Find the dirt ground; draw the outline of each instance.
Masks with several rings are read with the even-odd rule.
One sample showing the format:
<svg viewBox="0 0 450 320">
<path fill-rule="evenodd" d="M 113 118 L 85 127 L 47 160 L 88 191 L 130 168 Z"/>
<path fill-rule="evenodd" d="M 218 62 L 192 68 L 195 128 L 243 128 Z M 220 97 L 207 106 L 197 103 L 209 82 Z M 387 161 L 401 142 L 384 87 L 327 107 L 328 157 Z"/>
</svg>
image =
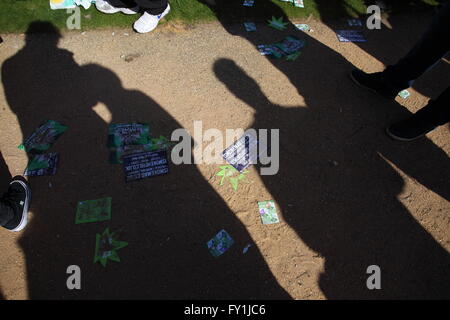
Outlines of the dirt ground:
<svg viewBox="0 0 450 320">
<path fill-rule="evenodd" d="M 5 299 L 123 299 L 337 299 L 450 298 L 450 195 L 449 126 L 440 127 L 425 138 L 411 143 L 396 143 L 383 134 L 386 125 L 417 110 L 446 87 L 449 81 L 449 63 L 445 59 L 416 82 L 408 99 L 385 100 L 354 85 L 347 76 L 354 66 L 370 72 L 382 70 L 383 66 L 397 61 L 416 41 L 430 20 L 430 13 L 390 18 L 389 27 L 376 31 L 365 31 L 369 42 L 359 44 L 338 42 L 333 29 L 344 28 L 344 22 L 324 23 L 306 20 L 315 32 L 305 33 L 290 27 L 282 33 L 260 24 L 256 33 L 246 33 L 242 25 L 207 24 L 190 28 L 172 24 L 147 35 L 137 35 L 128 30 L 72 32 L 63 35 L 58 44 L 54 37 L 38 35 L 4 35 L 0 50 L 2 86 L 0 91 L 2 172 L 21 175 L 28 161 L 26 154 L 16 147 L 44 121 L 50 119 L 69 125 L 69 129 L 50 150 L 61 154 L 56 176 L 30 178 L 33 194 L 30 223 L 25 230 L 15 234 L 0 229 L 0 291 Z M 203 130 L 245 128 L 280 129 L 280 165 L 278 175 L 261 176 L 258 166 L 251 166 L 247 184 L 242 183 L 235 192 L 229 184 L 219 186 L 219 164 L 172 165 L 170 174 L 125 184 L 121 166 L 109 164 L 106 140 L 108 123 L 135 122 L 150 123 L 152 136 L 170 135 L 175 128 L 187 128 L 192 135 L 195 120 L 203 121 Z M 130 244 L 119 251 L 121 262 L 109 262 L 106 267 L 93 263 L 96 234 L 107 228 L 120 231 L 120 238 Z M 309 42 L 297 61 L 272 60 L 260 55 L 255 46 L 276 42 L 291 33 Z M 112 197 L 112 217 L 111 221 L 74 225 L 77 201 Z M 224 228 L 236 241 L 229 251 L 218 258 L 212 258 L 205 243 Z M 281 222 L 273 225 L 262 225 L 256 201 L 272 200 L 276 202 Z M 67 290 L 68 265 L 79 265 L 82 273 L 82 290 Z M 381 268 L 381 290 L 367 290 L 367 270 L 371 264 Z M 248 244 L 253 244 L 245 255 L 242 249 Z M 6 175 L 1 184 L 8 185 Z"/>
</svg>

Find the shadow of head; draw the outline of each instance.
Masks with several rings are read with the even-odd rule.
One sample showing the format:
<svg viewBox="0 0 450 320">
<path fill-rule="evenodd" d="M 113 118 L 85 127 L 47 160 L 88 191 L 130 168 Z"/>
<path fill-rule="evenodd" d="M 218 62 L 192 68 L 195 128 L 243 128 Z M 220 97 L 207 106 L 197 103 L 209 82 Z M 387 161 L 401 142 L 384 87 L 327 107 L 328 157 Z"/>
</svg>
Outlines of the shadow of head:
<svg viewBox="0 0 450 320">
<path fill-rule="evenodd" d="M 39 41 L 46 41 L 45 46 L 57 46 L 62 36 L 60 32 L 56 26 L 49 22 L 43 21 L 35 21 L 30 23 L 25 33 L 26 37 L 25 39 L 27 43 L 31 41 L 37 36 L 39 37 Z"/>
</svg>

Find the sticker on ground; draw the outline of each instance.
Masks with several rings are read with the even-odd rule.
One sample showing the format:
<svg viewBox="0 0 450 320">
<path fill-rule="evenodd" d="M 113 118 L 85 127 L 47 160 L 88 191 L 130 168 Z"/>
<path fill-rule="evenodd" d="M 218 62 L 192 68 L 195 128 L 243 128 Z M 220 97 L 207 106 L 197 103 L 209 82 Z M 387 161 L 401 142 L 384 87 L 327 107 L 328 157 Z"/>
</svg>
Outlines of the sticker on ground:
<svg viewBox="0 0 450 320">
<path fill-rule="evenodd" d="M 398 95 L 399 96 L 404 99 L 407 99 L 410 95 L 409 91 L 407 90 L 403 90 L 399 92 Z"/>
<path fill-rule="evenodd" d="M 217 235 L 207 242 L 207 246 L 211 254 L 215 257 L 217 257 L 221 255 L 226 251 L 233 245 L 234 241 L 231 237 L 225 230 L 221 230 Z"/>
<path fill-rule="evenodd" d="M 275 204 L 273 200 L 268 200 L 270 201 L 264 201 L 258 202 L 259 212 L 261 216 L 262 222 L 264 224 L 271 224 L 280 222 L 277 214 Z"/>
</svg>

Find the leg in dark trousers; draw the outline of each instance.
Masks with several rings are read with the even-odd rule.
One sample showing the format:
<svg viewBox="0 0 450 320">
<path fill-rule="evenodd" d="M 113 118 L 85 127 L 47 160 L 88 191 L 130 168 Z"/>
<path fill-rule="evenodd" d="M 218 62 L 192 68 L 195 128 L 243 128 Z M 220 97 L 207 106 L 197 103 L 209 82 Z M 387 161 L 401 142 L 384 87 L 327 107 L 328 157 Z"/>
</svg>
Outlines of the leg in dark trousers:
<svg viewBox="0 0 450 320">
<path fill-rule="evenodd" d="M 415 79 L 419 77 L 443 58 L 450 49 L 450 1 L 447 1 L 445 5 L 439 10 L 430 27 L 425 33 L 418 43 L 414 46 L 410 52 L 395 65 L 387 67 L 383 73 L 390 82 L 400 91 L 409 87 Z"/>
<path fill-rule="evenodd" d="M 166 9 L 168 4 L 168 0 L 106 0 L 109 4 L 116 8 L 133 8 L 139 6 L 143 10 L 153 15 L 157 15 L 162 13 Z"/>
<path fill-rule="evenodd" d="M 420 40 L 406 56 L 399 61 L 396 65 L 390 66 L 383 72 L 385 78 L 395 87 L 400 90 L 404 89 L 410 86 L 412 82 L 436 64 L 443 57 L 447 54 L 450 49 L 450 1 L 447 1 L 445 5 L 442 7 L 433 21 L 431 26 Z M 387 128 L 387 132 L 392 138 L 403 141 L 410 141 L 420 137 L 437 127 L 450 121 L 450 88 L 448 88 L 435 100 L 430 100 L 428 104 L 414 115 Z"/>
<path fill-rule="evenodd" d="M 397 140 L 404 141 L 412 141 L 424 135 L 433 130 L 437 127 L 450 121 L 450 86 L 435 100 L 430 100 L 427 106 L 421 109 L 415 114 L 404 120 L 396 123 L 388 127 L 386 131 L 388 135 Z"/>
<path fill-rule="evenodd" d="M 28 219 L 28 212 L 31 195 L 31 190 L 25 179 L 21 176 L 17 176 L 12 179 L 10 175 L 9 170 L 0 152 L 0 187 L 4 189 L 5 193 L 0 197 L 0 227 L 3 227 L 11 231 L 20 231 L 27 225 Z"/>
<path fill-rule="evenodd" d="M 158 15 L 164 12 L 168 5 L 168 0 L 135 0 L 138 5 L 144 10 L 153 15 Z"/>
<path fill-rule="evenodd" d="M 135 0 L 107 0 L 107 2 L 111 5 L 116 8 L 133 8 L 137 6 L 137 4 Z"/>
<path fill-rule="evenodd" d="M 4 200 L 4 196 L 3 195 L 0 199 L 0 226 L 4 226 L 5 225 L 13 218 L 14 214 L 12 210 L 10 205 Z M 6 188 L 2 191 L 6 192 L 7 188 L 8 185 L 11 180 L 11 175 L 10 175 L 8 167 L 5 162 L 0 152 L 0 188 Z"/>
<path fill-rule="evenodd" d="M 450 121 L 450 86 L 435 100 L 430 100 L 427 106 L 420 110 L 419 112 L 421 112 L 424 120 L 428 121 L 431 125 L 438 126 L 443 125 Z"/>
<path fill-rule="evenodd" d="M 0 200 L 0 226 L 4 226 L 10 221 L 14 218 L 14 213 L 10 205 L 5 201 L 3 197 Z"/>
<path fill-rule="evenodd" d="M 411 86 L 412 82 L 440 61 L 450 50 L 450 1 L 447 1 L 438 12 L 434 18 L 430 27 L 415 46 L 396 64 L 388 67 L 382 72 L 371 74 L 367 74 L 360 70 L 353 70 L 351 74 L 352 80 L 359 85 L 372 90 L 387 98 L 394 98 L 398 92 Z M 394 124 L 387 128 L 388 135 L 397 140 L 406 141 L 414 140 L 428 133 L 438 126 L 442 125 L 450 121 L 450 89 L 448 88 L 435 100 L 430 100 L 426 107 L 423 108 L 409 118 Z"/>
</svg>

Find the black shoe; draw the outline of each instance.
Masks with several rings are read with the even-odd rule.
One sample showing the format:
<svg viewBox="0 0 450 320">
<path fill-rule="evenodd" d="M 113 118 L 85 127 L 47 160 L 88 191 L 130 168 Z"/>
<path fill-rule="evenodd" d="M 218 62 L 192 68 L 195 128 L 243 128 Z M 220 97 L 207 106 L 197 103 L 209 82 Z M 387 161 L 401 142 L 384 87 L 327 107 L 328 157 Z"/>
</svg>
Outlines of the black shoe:
<svg viewBox="0 0 450 320">
<path fill-rule="evenodd" d="M 412 141 L 417 139 L 425 135 L 433 130 L 437 127 L 422 119 L 418 114 L 414 114 L 409 118 L 402 121 L 396 123 L 386 128 L 386 133 L 392 138 L 396 140 L 403 141 Z"/>
<path fill-rule="evenodd" d="M 9 230 L 14 232 L 22 230 L 27 224 L 28 220 L 28 213 L 29 205 L 31 198 L 31 190 L 28 184 L 24 178 L 20 176 L 15 176 L 11 182 L 8 190 L 3 199 L 11 208 L 14 214 L 14 216 L 4 227 Z"/>
<path fill-rule="evenodd" d="M 390 99 L 394 99 L 400 90 L 395 89 L 388 85 L 385 77 L 382 72 L 368 74 L 358 69 L 354 69 L 350 74 L 350 78 L 358 85 L 365 88 L 370 90 L 386 98 Z"/>
</svg>

